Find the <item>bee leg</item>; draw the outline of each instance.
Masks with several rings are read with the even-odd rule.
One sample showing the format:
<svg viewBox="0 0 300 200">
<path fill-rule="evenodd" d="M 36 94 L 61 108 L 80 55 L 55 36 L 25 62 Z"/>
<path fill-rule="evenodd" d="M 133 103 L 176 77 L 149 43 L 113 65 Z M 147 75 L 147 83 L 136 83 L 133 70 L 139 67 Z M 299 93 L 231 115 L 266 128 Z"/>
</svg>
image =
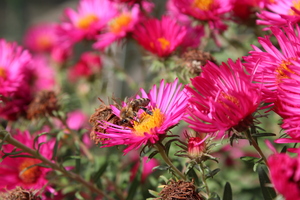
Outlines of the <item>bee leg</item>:
<svg viewBox="0 0 300 200">
<path fill-rule="evenodd" d="M 153 112 L 148 109 L 145 107 L 138 107 L 143 110 L 148 114 L 151 115 L 153 115 Z"/>
</svg>

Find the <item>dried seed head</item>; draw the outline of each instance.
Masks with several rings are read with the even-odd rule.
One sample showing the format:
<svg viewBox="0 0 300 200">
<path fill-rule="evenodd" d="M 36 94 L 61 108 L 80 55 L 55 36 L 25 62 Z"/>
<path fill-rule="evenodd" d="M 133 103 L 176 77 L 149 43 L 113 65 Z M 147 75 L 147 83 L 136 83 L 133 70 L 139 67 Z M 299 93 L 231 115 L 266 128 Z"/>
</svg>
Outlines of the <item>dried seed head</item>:
<svg viewBox="0 0 300 200">
<path fill-rule="evenodd" d="M 202 200 L 201 196 L 195 191 L 197 189 L 196 188 L 193 181 L 191 182 L 181 181 L 183 180 L 176 181 L 172 180 L 171 179 L 170 184 L 166 185 L 159 194 L 161 195 L 160 199 L 165 200 L 189 200 Z"/>
<path fill-rule="evenodd" d="M 103 101 L 104 100 L 98 99 L 100 100 L 102 104 L 96 109 L 95 108 L 95 113 L 91 115 L 89 121 L 93 127 L 90 134 L 90 139 L 93 140 L 97 145 L 100 141 L 101 143 L 101 139 L 97 137 L 96 131 L 97 132 L 105 133 L 105 129 L 102 128 L 98 125 L 100 125 L 100 121 L 106 121 L 115 124 L 119 124 L 120 119 L 116 115 L 112 113 L 112 110 L 110 106 L 105 104 Z"/>
<path fill-rule="evenodd" d="M 210 53 L 201 51 L 196 49 L 193 49 L 183 53 L 182 58 L 184 62 L 183 63 L 184 66 L 187 66 L 190 72 L 191 73 L 198 76 L 202 71 L 202 69 L 201 67 L 205 65 L 208 62 L 206 61 L 210 61 L 216 64 L 217 64 L 216 60 L 215 59 Z"/>
<path fill-rule="evenodd" d="M 24 189 L 21 187 L 17 186 L 16 188 L 2 193 L 0 193 L 0 199 L 5 200 L 40 200 L 42 199 L 38 194 L 37 196 L 38 191 L 36 190 L 31 189 L 29 190 Z"/>
<path fill-rule="evenodd" d="M 49 91 L 43 90 L 38 92 L 33 100 L 29 105 L 27 112 L 27 118 L 31 120 L 31 119 L 43 117 L 49 115 L 49 116 L 53 116 L 53 111 L 58 111 L 60 106 L 58 104 L 58 100 L 56 95 L 54 91 Z"/>
</svg>

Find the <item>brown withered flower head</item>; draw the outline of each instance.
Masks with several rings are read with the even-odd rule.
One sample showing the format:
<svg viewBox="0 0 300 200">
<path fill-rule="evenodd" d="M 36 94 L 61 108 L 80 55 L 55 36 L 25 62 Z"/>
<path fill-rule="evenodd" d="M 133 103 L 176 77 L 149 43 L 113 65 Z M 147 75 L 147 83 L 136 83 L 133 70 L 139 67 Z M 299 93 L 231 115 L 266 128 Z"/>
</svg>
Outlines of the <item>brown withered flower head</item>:
<svg viewBox="0 0 300 200">
<path fill-rule="evenodd" d="M 201 51 L 202 50 L 195 49 L 191 49 L 191 50 L 184 52 L 182 56 L 183 62 L 182 64 L 189 69 L 190 73 L 197 76 L 202 72 L 202 66 L 203 66 L 208 62 L 206 61 L 210 61 L 216 64 L 217 64 L 217 62 L 213 56 L 210 53 Z"/>
<path fill-rule="evenodd" d="M 190 182 L 182 181 L 183 180 L 176 181 L 172 180 L 171 179 L 170 184 L 166 185 L 159 194 L 160 194 L 160 198 L 157 199 L 166 200 L 202 200 L 201 196 L 196 192 L 196 188 L 194 184 L 194 181 Z"/>
<path fill-rule="evenodd" d="M 17 186 L 16 188 L 2 193 L 0 193 L 0 199 L 3 200 L 42 200 L 42 198 L 38 195 L 38 191 L 30 189 L 30 190 L 23 189 L 22 187 Z"/>
<path fill-rule="evenodd" d="M 99 98 L 101 105 L 96 109 L 94 114 L 92 114 L 89 120 L 90 123 L 93 127 L 90 134 L 90 139 L 94 141 L 95 144 L 97 144 L 101 142 L 101 139 L 97 137 L 96 131 L 97 132 L 105 133 L 105 129 L 102 128 L 98 125 L 100 125 L 99 121 L 106 121 L 115 124 L 119 124 L 120 119 L 116 115 L 112 113 L 112 109 L 111 109 L 110 105 L 106 105 L 103 100 Z M 115 105 L 117 105 L 116 102 Z"/>
<path fill-rule="evenodd" d="M 34 119 L 46 116 L 53 116 L 53 111 L 58 111 L 60 107 L 58 103 L 58 99 L 56 94 L 54 91 L 42 90 L 43 91 L 39 91 L 35 96 L 33 100 L 29 105 L 27 112 L 27 118 L 31 120 L 32 119 Z"/>
</svg>

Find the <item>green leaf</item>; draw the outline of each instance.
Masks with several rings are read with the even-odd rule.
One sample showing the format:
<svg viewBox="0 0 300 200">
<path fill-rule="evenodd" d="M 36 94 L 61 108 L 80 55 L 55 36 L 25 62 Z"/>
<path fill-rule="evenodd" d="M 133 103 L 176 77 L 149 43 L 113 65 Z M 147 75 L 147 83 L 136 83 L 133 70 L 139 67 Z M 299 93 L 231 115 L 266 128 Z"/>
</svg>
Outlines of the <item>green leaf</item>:
<svg viewBox="0 0 300 200">
<path fill-rule="evenodd" d="M 262 137 L 275 136 L 277 135 L 273 133 L 259 133 L 257 134 L 252 134 L 252 137 L 257 137 L 255 138 Z"/>
<path fill-rule="evenodd" d="M 259 178 L 260 186 L 263 194 L 264 200 L 271 200 L 275 198 L 276 197 L 276 193 L 274 189 L 270 187 L 267 187 L 266 184 L 270 183 L 270 180 L 264 169 L 264 165 L 259 165 L 257 168 L 257 170 Z"/>
<path fill-rule="evenodd" d="M 154 170 L 158 170 L 165 171 L 169 169 L 170 167 L 167 165 L 159 165 L 161 166 L 157 166 L 152 169 Z"/>
<path fill-rule="evenodd" d="M 141 185 L 140 182 L 139 178 L 138 177 L 140 176 L 135 176 L 134 180 L 133 181 L 130 186 L 128 193 L 128 195 L 126 199 L 127 200 L 132 200 L 136 199 L 134 197 L 137 191 L 139 186 Z"/>
<path fill-rule="evenodd" d="M 152 152 L 149 156 L 148 155 L 149 159 L 152 159 L 155 155 L 159 153 L 158 151 L 156 151 Z"/>
<path fill-rule="evenodd" d="M 155 197 L 159 197 L 159 192 L 152 190 L 149 189 L 149 191 L 148 189 L 149 193 Z"/>
<path fill-rule="evenodd" d="M 60 141 L 56 138 L 55 144 L 53 148 L 53 152 L 51 160 L 54 160 L 57 154 L 58 146 L 58 145 Z"/>
<path fill-rule="evenodd" d="M 187 173 L 187 175 L 191 177 L 193 180 L 194 178 L 195 184 L 196 185 L 200 185 L 200 181 L 198 176 L 194 169 L 192 168 L 191 167 Z"/>
<path fill-rule="evenodd" d="M 218 169 L 214 169 L 214 170 L 209 172 L 209 173 L 205 175 L 205 179 L 209 178 L 213 178 L 213 176 L 214 176 L 219 172 L 221 171 L 220 168 L 216 168 Z"/>
<path fill-rule="evenodd" d="M 4 143 L 6 140 L 10 135 L 6 130 L 0 130 L 2 132 L 6 132 L 4 137 L 3 137 L 1 142 L 0 143 L 0 148 L 1 150 Z"/>
<path fill-rule="evenodd" d="M 95 173 L 91 179 L 93 182 L 97 182 L 98 180 L 104 172 L 105 172 L 108 165 L 108 162 L 106 162 L 100 167 L 99 167 L 98 171 Z"/>
<path fill-rule="evenodd" d="M 287 146 L 284 146 L 280 152 L 281 153 L 286 153 L 287 149 Z"/>
<path fill-rule="evenodd" d="M 80 192 L 78 190 L 75 194 L 75 197 L 79 200 L 85 200 L 85 198 L 81 196 Z"/>
<path fill-rule="evenodd" d="M 168 183 L 168 179 L 164 176 L 162 175 L 158 177 L 162 179 L 163 179 L 163 180 L 165 183 L 166 185 Z"/>
<path fill-rule="evenodd" d="M 44 135 L 48 134 L 48 132 L 44 132 L 39 134 L 34 138 L 33 148 L 36 149 L 35 146 L 35 145 L 38 140 L 38 138 Z"/>
<path fill-rule="evenodd" d="M 241 157 L 240 159 L 246 162 L 253 163 L 253 164 L 258 162 L 262 159 L 261 158 L 246 156 L 245 157 Z"/>
<path fill-rule="evenodd" d="M 29 158 L 36 158 L 34 156 L 28 155 L 18 155 L 14 156 L 9 156 L 12 158 L 24 157 Z"/>
<path fill-rule="evenodd" d="M 224 189 L 223 198 L 223 200 L 232 200 L 232 191 L 231 186 L 229 182 L 226 182 Z"/>
</svg>

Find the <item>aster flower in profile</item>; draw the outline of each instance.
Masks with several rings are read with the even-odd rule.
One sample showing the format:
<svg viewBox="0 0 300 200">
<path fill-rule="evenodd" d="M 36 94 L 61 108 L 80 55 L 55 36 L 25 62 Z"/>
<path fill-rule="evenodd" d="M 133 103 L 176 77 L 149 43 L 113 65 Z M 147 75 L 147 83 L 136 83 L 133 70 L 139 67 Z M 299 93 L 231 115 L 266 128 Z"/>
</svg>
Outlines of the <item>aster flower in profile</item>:
<svg viewBox="0 0 300 200">
<path fill-rule="evenodd" d="M 105 48 L 115 41 L 119 41 L 133 31 L 140 19 L 139 14 L 140 16 L 140 10 L 138 5 L 135 5 L 129 10 L 125 8 L 119 14 L 109 20 L 107 28 L 104 31 L 104 33 L 101 33 L 98 38 L 96 43 L 92 46 L 96 49 L 103 49 Z"/>
<path fill-rule="evenodd" d="M 152 145 L 164 139 L 170 129 L 177 125 L 184 115 L 187 104 L 188 97 L 183 89 L 181 89 L 181 83 L 179 86 L 177 78 L 173 83 L 167 83 L 166 85 L 162 79 L 158 90 L 156 85 L 153 86 L 149 93 L 147 93 L 142 89 L 140 90 L 142 95 L 140 96 L 136 96 L 135 99 L 145 98 L 149 100 L 148 104 L 145 108 L 146 112 L 141 109 L 139 111 L 136 115 L 135 119 L 125 122 L 121 125 L 113 124 L 106 121 L 101 121 L 100 127 L 105 130 L 105 133 L 101 132 L 97 133 L 102 140 L 103 147 L 108 147 L 118 145 L 124 145 L 128 146 L 124 151 L 125 154 L 134 149 L 137 149 L 144 145 Z M 121 118 L 121 112 L 122 108 L 118 108 L 111 105 L 114 114 L 120 118 Z M 124 103 L 123 108 L 130 104 L 130 103 Z"/>
<path fill-rule="evenodd" d="M 300 198 L 300 191 L 299 187 L 300 177 L 299 173 L 300 169 L 300 158 L 298 153 L 297 156 L 293 158 L 286 154 L 282 153 L 275 153 L 275 154 L 269 157 L 268 160 L 268 165 L 270 173 L 271 181 L 275 189 L 287 200 L 299 200 Z"/>
<path fill-rule="evenodd" d="M 222 137 L 225 132 L 234 133 L 243 132 L 254 124 L 254 118 L 253 114 L 259 107 L 261 103 L 261 99 L 260 90 L 252 81 L 251 75 L 246 74 L 240 60 L 237 60 L 235 64 L 232 60 L 228 60 L 228 64 L 224 63 L 219 67 L 211 62 L 208 62 L 203 69 L 203 71 L 200 76 L 191 79 L 192 86 L 185 87 L 192 96 L 189 100 L 190 105 L 187 111 L 190 116 L 185 118 L 185 121 L 189 123 L 191 128 L 198 132 L 214 134 L 219 133 Z"/>
<path fill-rule="evenodd" d="M 109 0 L 80 0 L 79 4 L 76 11 L 68 7 L 65 11 L 66 20 L 61 23 L 58 29 L 62 40 L 66 40 L 72 44 L 80 41 L 84 39 L 91 40 L 97 39 L 96 37 L 103 29 L 106 25 L 112 18 L 118 14 L 115 4 Z"/>
<path fill-rule="evenodd" d="M 147 50 L 156 55 L 160 57 L 167 57 L 176 50 L 176 48 L 182 44 L 185 36 L 186 36 L 186 28 L 180 25 L 173 19 L 167 16 L 163 16 L 161 20 L 155 19 L 151 19 L 144 21 L 136 27 L 133 33 L 133 38 L 137 40 L 137 42 Z"/>
<path fill-rule="evenodd" d="M 298 0 L 276 0 L 275 2 L 271 1 L 266 4 L 266 8 L 270 11 L 265 10 L 258 14 L 256 15 L 262 20 L 257 20 L 257 24 L 259 25 L 276 26 L 286 26 L 286 24 L 290 22 L 294 24 L 299 22 L 300 20 L 300 1 Z M 266 31 L 270 28 L 265 28 Z"/>
<path fill-rule="evenodd" d="M 215 30 L 226 30 L 227 26 L 222 22 L 225 13 L 229 13 L 231 10 L 231 5 L 230 0 L 208 0 L 204 1 L 200 0 L 172 0 L 180 12 L 189 16 L 193 17 L 198 20 L 201 21 L 205 21 L 209 23 L 210 29 Z"/>
<path fill-rule="evenodd" d="M 6 189 L 10 190 L 16 188 L 17 186 L 21 187 L 25 189 L 33 189 L 38 190 L 43 189 L 47 190 L 52 188 L 48 185 L 48 181 L 46 178 L 46 174 L 52 169 L 43 167 L 36 165 L 42 162 L 37 159 L 26 157 L 16 157 L 12 158 L 8 156 L 2 160 L 0 167 L 0 173 L 1 177 L 0 182 L 0 190 L 4 191 Z M 45 134 L 44 136 L 40 136 L 35 144 L 36 150 L 39 143 L 45 142 L 39 149 L 40 154 L 49 159 L 51 159 L 53 150 L 54 142 L 47 142 Z M 13 137 L 20 142 L 29 147 L 32 148 L 34 147 L 34 140 L 28 131 L 23 132 L 18 131 Z M 9 153 L 14 149 L 14 145 L 8 144 L 3 146 L 3 150 L 5 153 Z M 20 152 L 20 149 L 15 150 Z M 23 153 L 22 155 L 28 155 Z"/>
</svg>

